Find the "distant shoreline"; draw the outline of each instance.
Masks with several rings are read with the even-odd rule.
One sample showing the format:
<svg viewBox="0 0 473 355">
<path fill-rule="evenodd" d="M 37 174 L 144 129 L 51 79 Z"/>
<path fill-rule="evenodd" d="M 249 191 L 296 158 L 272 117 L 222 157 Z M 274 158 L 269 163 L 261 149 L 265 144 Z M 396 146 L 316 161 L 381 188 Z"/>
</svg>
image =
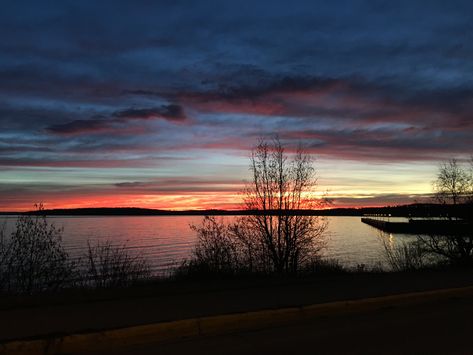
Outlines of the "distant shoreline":
<svg viewBox="0 0 473 355">
<path fill-rule="evenodd" d="M 41 212 L 34 211 L 20 212 L 0 212 L 0 215 L 8 216 L 9 215 L 35 215 L 58 216 L 237 216 L 261 214 L 262 212 L 245 210 L 187 210 L 183 211 L 163 210 L 146 209 L 136 208 L 82 208 L 80 209 L 61 209 L 45 210 Z M 299 215 L 310 215 L 319 216 L 338 215 L 357 216 L 362 214 L 355 209 L 333 209 L 329 210 L 294 210 L 290 214 Z"/>
<path fill-rule="evenodd" d="M 451 206 L 453 205 L 426 204 L 411 204 L 409 205 L 378 207 L 348 208 L 339 208 L 316 210 L 294 210 L 289 214 L 296 215 L 329 216 L 349 216 L 382 215 L 396 217 L 434 217 L 450 215 L 463 216 L 471 215 L 473 208 L 473 204 Z M 141 208 L 125 208 L 89 208 L 67 209 L 55 209 L 38 211 L 18 212 L 0 212 L 0 215 L 6 216 L 11 215 L 24 215 L 69 216 L 204 216 L 208 215 L 217 216 L 231 216 L 254 215 L 262 214 L 262 211 L 252 210 L 189 210 L 183 211 L 161 210 Z M 277 215 L 277 211 L 273 211 L 272 215 Z"/>
</svg>

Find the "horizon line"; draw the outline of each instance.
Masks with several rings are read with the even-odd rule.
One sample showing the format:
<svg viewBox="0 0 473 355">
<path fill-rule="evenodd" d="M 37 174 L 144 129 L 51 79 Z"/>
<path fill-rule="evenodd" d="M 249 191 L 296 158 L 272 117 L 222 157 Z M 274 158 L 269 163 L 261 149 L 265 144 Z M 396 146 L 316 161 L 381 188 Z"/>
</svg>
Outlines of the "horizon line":
<svg viewBox="0 0 473 355">
<path fill-rule="evenodd" d="M 217 208 L 205 209 L 161 209 L 141 207 L 125 207 L 89 207 L 67 208 L 54 208 L 41 210 L 44 212 L 64 212 L 69 211 L 74 212 L 78 212 L 87 210 L 92 211 L 107 210 L 111 211 L 128 210 L 137 210 L 155 212 L 174 214 L 175 213 L 193 213 L 197 214 L 207 212 L 239 213 L 253 211 L 257 211 L 259 210 L 237 209 L 221 209 Z M 415 206 L 449 206 L 451 205 L 446 205 L 431 203 L 420 203 L 416 203 L 393 205 L 365 206 L 334 207 L 311 209 L 297 209 L 292 211 L 302 211 L 306 212 L 311 211 L 325 211 L 348 210 L 378 209 L 410 207 Z M 0 211 L 0 215 L 31 214 L 40 213 L 40 210 L 10 211 Z M 276 209 L 271 211 L 277 211 Z"/>
</svg>

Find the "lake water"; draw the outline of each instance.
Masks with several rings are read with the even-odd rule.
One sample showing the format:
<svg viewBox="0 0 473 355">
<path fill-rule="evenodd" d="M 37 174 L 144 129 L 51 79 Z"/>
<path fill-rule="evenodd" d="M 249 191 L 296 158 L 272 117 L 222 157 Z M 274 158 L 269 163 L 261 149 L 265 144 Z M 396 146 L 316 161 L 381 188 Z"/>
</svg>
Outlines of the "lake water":
<svg viewBox="0 0 473 355">
<path fill-rule="evenodd" d="M 64 228 L 63 237 L 63 244 L 72 257 L 76 257 L 84 253 L 87 247 L 87 241 L 106 241 L 110 240 L 113 244 L 120 245 L 126 244 L 127 248 L 139 252 L 149 260 L 155 273 L 162 273 L 168 271 L 190 255 L 196 239 L 195 233 L 189 228 L 189 224 L 197 224 L 204 218 L 200 216 L 109 216 L 105 217 L 48 217 L 49 221 L 54 223 L 58 227 Z M 327 247 L 324 253 L 325 257 L 338 259 L 342 264 L 351 267 L 355 267 L 360 264 L 368 266 L 384 265 L 384 249 L 380 234 L 378 230 L 361 222 L 361 217 L 337 217 L 328 217 L 328 229 L 326 233 Z M 0 221 L 5 220 L 7 224 L 7 231 L 12 231 L 17 217 L 10 217 L 0 216 Z M 413 237 L 401 235 L 387 236 L 392 241 Z M 228 220 L 238 217 L 221 217 Z"/>
</svg>

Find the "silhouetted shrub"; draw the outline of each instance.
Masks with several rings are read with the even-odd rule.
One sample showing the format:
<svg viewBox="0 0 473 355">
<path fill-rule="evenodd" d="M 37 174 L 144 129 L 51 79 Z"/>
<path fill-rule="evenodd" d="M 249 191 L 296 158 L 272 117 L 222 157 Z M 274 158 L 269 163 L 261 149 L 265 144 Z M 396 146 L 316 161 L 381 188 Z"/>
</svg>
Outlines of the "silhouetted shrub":
<svg viewBox="0 0 473 355">
<path fill-rule="evenodd" d="M 420 243 L 416 240 L 409 242 L 401 241 L 396 241 L 385 233 L 380 233 L 380 238 L 383 244 L 386 261 L 393 271 L 412 271 L 422 269 L 432 265 L 433 262 Z"/>
<path fill-rule="evenodd" d="M 333 274 L 346 273 L 350 271 L 340 263 L 339 260 L 331 258 L 327 259 L 319 258 L 320 257 L 315 257 L 308 262 L 304 264 L 299 273 L 308 274 Z"/>
<path fill-rule="evenodd" d="M 424 252 L 432 257 L 445 262 L 453 266 L 468 267 L 473 267 L 473 230 L 469 234 L 463 235 L 440 235 L 432 233 L 427 235 L 421 235 L 417 237 L 417 243 Z"/>
<path fill-rule="evenodd" d="M 125 245 L 115 246 L 109 241 L 105 242 L 98 242 L 94 245 L 88 242 L 87 254 L 84 259 L 85 259 L 84 279 L 87 286 L 91 286 L 96 288 L 119 287 L 123 287 L 132 285 L 150 278 L 151 274 L 150 267 L 147 261 L 139 254 L 130 252 Z"/>
<path fill-rule="evenodd" d="M 191 229 L 197 233 L 197 241 L 192 254 L 191 258 L 188 262 L 188 266 L 195 269 L 200 268 L 204 271 L 208 272 L 225 273 L 230 273 L 236 271 L 240 266 L 238 255 L 237 245 L 231 235 L 231 231 L 228 225 L 214 217 L 205 216 L 202 221 L 201 225 L 191 225 Z"/>
<path fill-rule="evenodd" d="M 0 235 L 0 260 L 1 290 L 5 292 L 22 293 L 32 293 L 53 290 L 70 285 L 76 266 L 69 258 L 67 253 L 62 245 L 62 229 L 57 228 L 43 216 L 32 216 L 26 215 L 18 217 L 15 229 L 9 238 L 5 237 L 4 227 Z"/>
<path fill-rule="evenodd" d="M 6 223 L 2 223 L 0 227 L 0 291 L 3 291 L 5 287 L 8 273 L 7 274 L 6 262 L 8 253 L 9 253 L 10 244 L 7 242 L 5 233 L 6 227 Z"/>
</svg>

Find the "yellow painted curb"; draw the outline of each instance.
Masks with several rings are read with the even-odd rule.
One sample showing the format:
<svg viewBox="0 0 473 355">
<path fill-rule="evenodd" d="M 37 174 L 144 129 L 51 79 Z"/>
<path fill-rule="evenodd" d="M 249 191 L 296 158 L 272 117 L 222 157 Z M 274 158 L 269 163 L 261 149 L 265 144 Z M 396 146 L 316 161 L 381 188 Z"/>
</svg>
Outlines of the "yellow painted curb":
<svg viewBox="0 0 473 355">
<path fill-rule="evenodd" d="M 99 332 L 78 334 L 32 340 L 22 340 L 7 342 L 0 345 L 0 354 L 60 354 L 82 353 L 86 351 L 97 351 L 114 348 L 143 344 L 150 342 L 157 343 L 191 337 L 222 334 L 245 330 L 258 329 L 270 326 L 281 325 L 289 322 L 312 319 L 317 317 L 366 311 L 385 307 L 406 305 L 454 297 L 473 295 L 473 286 L 469 287 L 429 291 L 355 300 L 335 302 L 305 306 L 213 316 L 136 326 Z"/>
<path fill-rule="evenodd" d="M 159 323 L 104 331 L 100 332 L 68 335 L 63 337 L 55 337 L 48 339 L 43 339 L 27 341 L 14 341 L 3 344 L 0 344 L 0 354 L 41 354 L 70 353 L 81 352 L 89 350 L 97 350 L 109 348 L 111 343 L 114 346 L 121 346 L 134 345 L 150 341 L 157 342 L 199 335 L 198 318 L 178 321 Z"/>
</svg>

